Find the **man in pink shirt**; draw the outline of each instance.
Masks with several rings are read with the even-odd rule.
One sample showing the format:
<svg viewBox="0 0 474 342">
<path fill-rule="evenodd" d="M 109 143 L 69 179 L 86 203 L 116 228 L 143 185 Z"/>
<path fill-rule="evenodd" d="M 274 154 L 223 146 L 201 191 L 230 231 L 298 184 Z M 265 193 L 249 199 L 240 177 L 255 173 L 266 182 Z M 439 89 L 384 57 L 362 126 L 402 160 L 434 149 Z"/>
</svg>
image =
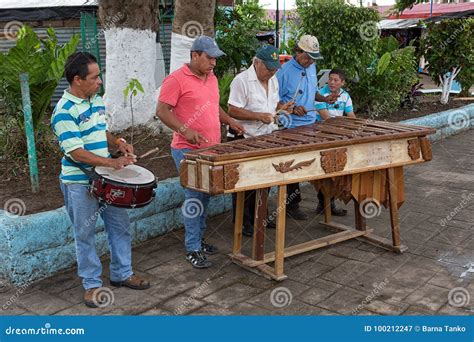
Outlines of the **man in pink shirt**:
<svg viewBox="0 0 474 342">
<path fill-rule="evenodd" d="M 191 50 L 190 63 L 186 64 L 165 78 L 161 87 L 157 110 L 157 115 L 165 125 L 174 131 L 171 146 L 171 153 L 178 169 L 185 153 L 191 150 L 212 146 L 221 143 L 221 122 L 228 125 L 237 132 L 244 133 L 243 127 L 229 116 L 219 105 L 219 92 L 217 79 L 213 72 L 217 58 L 225 55 L 218 47 L 215 41 L 211 37 L 201 36 L 194 41 Z M 206 227 L 207 209 L 210 197 L 208 194 L 185 188 L 185 201 L 182 208 L 185 227 L 185 235 L 186 259 L 196 268 L 207 268 L 213 264 L 207 260 L 206 254 L 217 254 L 217 248 L 205 242 L 203 238 Z"/>
</svg>

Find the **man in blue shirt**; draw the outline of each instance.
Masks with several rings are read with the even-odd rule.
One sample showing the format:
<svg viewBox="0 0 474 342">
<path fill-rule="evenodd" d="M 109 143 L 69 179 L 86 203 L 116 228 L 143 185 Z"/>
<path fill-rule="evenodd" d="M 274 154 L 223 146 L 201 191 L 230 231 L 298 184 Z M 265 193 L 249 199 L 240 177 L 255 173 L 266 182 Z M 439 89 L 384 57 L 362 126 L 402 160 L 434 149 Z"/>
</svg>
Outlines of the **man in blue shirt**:
<svg viewBox="0 0 474 342">
<path fill-rule="evenodd" d="M 326 97 L 322 96 L 318 93 L 317 71 L 314 61 L 322 58 L 319 51 L 319 43 L 316 37 L 308 35 L 303 35 L 299 40 L 295 46 L 293 59 L 283 65 L 276 75 L 279 83 L 280 106 L 289 102 L 294 101 L 294 110 L 279 121 L 284 121 L 285 128 L 293 128 L 305 125 L 313 124 L 321 120 L 315 108 L 315 101 L 333 103 L 336 99 L 332 93 Z M 309 217 L 298 207 L 301 200 L 301 195 L 298 182 L 287 186 L 287 215 L 292 218 L 298 220 L 305 220 Z"/>
</svg>

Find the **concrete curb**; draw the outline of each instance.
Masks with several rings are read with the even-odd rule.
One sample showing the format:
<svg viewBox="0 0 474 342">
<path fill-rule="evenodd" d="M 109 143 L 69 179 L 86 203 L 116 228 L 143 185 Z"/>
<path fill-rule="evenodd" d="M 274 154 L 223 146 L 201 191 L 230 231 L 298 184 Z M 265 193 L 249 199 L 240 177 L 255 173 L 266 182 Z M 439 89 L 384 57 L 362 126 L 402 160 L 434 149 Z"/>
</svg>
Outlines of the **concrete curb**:
<svg viewBox="0 0 474 342">
<path fill-rule="evenodd" d="M 437 141 L 473 128 L 474 128 L 474 104 L 470 104 L 465 106 L 441 112 L 436 113 L 421 117 L 402 121 L 400 122 L 406 124 L 424 126 L 432 127 L 437 129 L 436 133 L 429 136 L 431 141 Z"/>
</svg>

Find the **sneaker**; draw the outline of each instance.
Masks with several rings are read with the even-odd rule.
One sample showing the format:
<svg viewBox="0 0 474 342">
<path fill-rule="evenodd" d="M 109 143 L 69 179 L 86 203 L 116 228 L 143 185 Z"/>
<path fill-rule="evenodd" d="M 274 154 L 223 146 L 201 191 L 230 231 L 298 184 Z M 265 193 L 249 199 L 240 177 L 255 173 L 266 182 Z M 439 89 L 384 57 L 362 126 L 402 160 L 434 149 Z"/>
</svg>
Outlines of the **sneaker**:
<svg viewBox="0 0 474 342">
<path fill-rule="evenodd" d="M 293 209 L 287 209 L 286 214 L 287 217 L 297 220 L 307 220 L 308 218 L 308 216 L 299 208 L 295 208 Z"/>
<path fill-rule="evenodd" d="M 208 243 L 203 239 L 201 241 L 201 246 L 202 250 L 205 254 L 212 255 L 217 253 L 218 252 L 218 248 L 213 245 L 212 245 Z"/>
<path fill-rule="evenodd" d="M 192 265 L 194 268 L 198 268 L 200 269 L 204 268 L 208 268 L 212 266 L 212 262 L 208 261 L 206 256 L 203 251 L 195 251 L 187 253 L 186 258 Z"/>
</svg>

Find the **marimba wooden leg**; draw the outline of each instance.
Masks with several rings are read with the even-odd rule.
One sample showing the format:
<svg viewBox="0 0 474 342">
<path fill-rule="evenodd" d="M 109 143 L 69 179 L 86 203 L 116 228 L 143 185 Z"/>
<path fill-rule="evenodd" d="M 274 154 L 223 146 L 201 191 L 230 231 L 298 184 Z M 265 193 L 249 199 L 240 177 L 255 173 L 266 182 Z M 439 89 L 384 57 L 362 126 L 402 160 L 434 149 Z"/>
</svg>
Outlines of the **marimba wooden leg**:
<svg viewBox="0 0 474 342">
<path fill-rule="evenodd" d="M 367 229 L 366 225 L 366 221 L 365 217 L 363 217 L 360 211 L 360 205 L 358 201 L 354 198 L 353 199 L 354 205 L 355 223 L 355 227 L 357 230 L 361 230 L 364 231 Z"/>
<path fill-rule="evenodd" d="M 268 201 L 268 191 L 267 187 L 262 189 L 256 189 L 255 212 L 254 228 L 253 245 L 253 249 L 252 258 L 255 260 L 263 260 L 264 256 L 265 229 L 264 223 L 266 219 L 267 215 Z"/>
<path fill-rule="evenodd" d="M 257 190 L 256 197 L 256 208 L 254 226 L 254 233 L 252 257 L 249 257 L 241 253 L 242 237 L 242 230 L 245 196 L 245 192 L 237 192 L 235 225 L 234 228 L 234 236 L 233 253 L 229 255 L 234 263 L 252 272 L 262 275 L 266 278 L 281 281 L 288 277 L 283 274 L 284 266 L 285 248 L 284 244 L 285 232 L 286 200 L 286 185 L 279 186 L 278 199 L 276 238 L 275 241 L 275 251 L 265 255 L 264 250 L 265 228 L 264 223 L 267 213 L 268 196 L 269 192 L 267 188 Z M 274 268 L 270 267 L 267 263 L 274 261 Z"/>
<path fill-rule="evenodd" d="M 233 254 L 237 254 L 241 253 L 242 238 L 242 234 L 243 218 L 244 212 L 245 192 L 243 191 L 237 193 L 236 205 L 235 216 L 234 231 Z"/>
<path fill-rule="evenodd" d="M 278 203 L 276 227 L 275 248 L 275 256 L 274 271 L 277 278 L 283 276 L 284 268 L 285 239 L 285 232 L 286 210 L 286 201 L 287 189 L 286 185 L 278 187 Z"/>
<path fill-rule="evenodd" d="M 331 198 L 329 190 L 326 186 L 330 186 L 325 182 L 327 180 L 324 180 L 323 183 L 321 190 L 323 194 L 324 198 L 323 204 L 324 208 L 324 222 L 329 223 L 332 221 L 331 206 Z"/>
<path fill-rule="evenodd" d="M 408 248 L 400 243 L 400 238 L 398 212 L 397 200 L 398 192 L 398 186 L 396 182 L 389 180 L 391 179 L 395 179 L 395 171 L 393 168 L 386 171 L 389 175 L 387 178 L 387 189 L 388 187 L 390 202 L 389 200 L 391 218 L 392 236 L 392 241 L 383 237 L 373 234 L 373 229 L 368 228 L 367 226 L 365 217 L 361 213 L 360 208 L 360 204 L 355 197 L 353 197 L 355 213 L 355 229 L 338 223 L 321 221 L 321 224 L 340 231 L 354 234 L 353 237 L 370 243 L 383 248 L 400 253 L 404 252 Z M 359 235 L 355 234 L 359 231 Z"/>
<path fill-rule="evenodd" d="M 398 202 L 397 204 L 398 192 L 397 183 L 395 177 L 395 169 L 390 167 L 387 171 L 388 177 L 389 193 L 390 211 L 390 215 L 392 235 L 393 246 L 400 247 L 401 243 L 400 238 L 400 231 L 398 209 Z"/>
</svg>

